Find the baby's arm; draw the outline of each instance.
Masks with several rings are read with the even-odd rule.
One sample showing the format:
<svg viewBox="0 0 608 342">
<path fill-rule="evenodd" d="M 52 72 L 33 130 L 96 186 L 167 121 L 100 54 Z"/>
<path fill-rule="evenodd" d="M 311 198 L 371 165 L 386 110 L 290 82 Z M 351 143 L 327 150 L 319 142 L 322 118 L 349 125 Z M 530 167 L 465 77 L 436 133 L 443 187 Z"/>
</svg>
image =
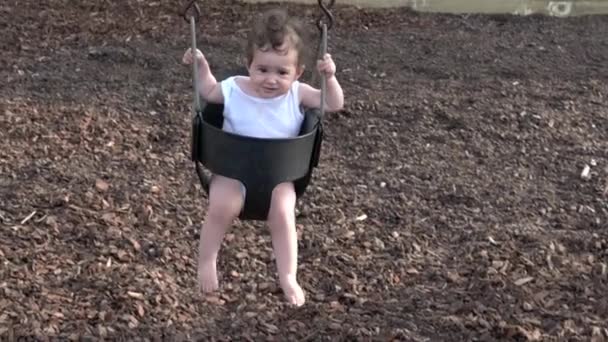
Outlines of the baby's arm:
<svg viewBox="0 0 608 342">
<path fill-rule="evenodd" d="M 205 57 L 200 50 L 196 49 L 196 58 L 193 57 L 191 49 L 188 49 L 183 56 L 183 64 L 192 64 L 195 58 L 198 65 L 198 83 L 200 95 L 207 101 L 211 103 L 216 103 L 220 104 L 224 102 L 221 86 L 217 81 L 211 71 L 208 63 Z"/>
<path fill-rule="evenodd" d="M 329 54 L 325 54 L 324 59 L 318 62 L 318 70 L 326 75 L 326 87 L 325 110 L 332 112 L 338 111 L 342 109 L 344 104 L 344 98 L 343 91 L 335 75 L 336 68 L 334 63 Z M 301 84 L 300 91 L 301 103 L 305 106 L 311 108 L 319 108 L 321 100 L 321 91 L 306 84 Z"/>
</svg>

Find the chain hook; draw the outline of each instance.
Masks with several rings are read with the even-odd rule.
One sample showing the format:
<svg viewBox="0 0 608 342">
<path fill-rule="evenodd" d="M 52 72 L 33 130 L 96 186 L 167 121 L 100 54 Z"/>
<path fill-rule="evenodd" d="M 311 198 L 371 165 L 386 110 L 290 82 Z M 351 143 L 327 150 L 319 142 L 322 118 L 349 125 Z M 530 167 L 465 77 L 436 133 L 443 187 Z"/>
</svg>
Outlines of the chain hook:
<svg viewBox="0 0 608 342">
<path fill-rule="evenodd" d="M 327 30 L 331 29 L 333 25 L 334 19 L 333 15 L 330 10 L 333 6 L 335 2 L 335 0 L 329 0 L 329 3 L 326 5 L 324 0 L 318 0 L 318 3 L 322 11 L 327 18 L 328 21 L 327 26 Z M 317 26 L 321 32 L 323 29 L 323 18 L 322 16 L 318 19 L 317 24 Z"/>
<path fill-rule="evenodd" d="M 194 15 L 193 16 L 197 22 L 200 17 L 201 12 L 199 7 L 197 3 L 196 5 L 196 0 L 190 0 L 190 1 L 184 8 L 181 13 L 181 15 L 184 19 L 186 22 L 190 23 L 190 20 L 188 16 L 188 11 L 192 10 L 194 11 Z"/>
</svg>

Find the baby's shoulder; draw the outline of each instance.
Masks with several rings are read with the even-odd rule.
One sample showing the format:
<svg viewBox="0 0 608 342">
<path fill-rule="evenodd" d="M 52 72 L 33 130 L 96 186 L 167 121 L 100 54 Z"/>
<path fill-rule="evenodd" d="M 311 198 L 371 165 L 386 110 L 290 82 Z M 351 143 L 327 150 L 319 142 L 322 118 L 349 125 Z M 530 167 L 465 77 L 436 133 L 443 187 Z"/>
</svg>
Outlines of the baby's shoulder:
<svg viewBox="0 0 608 342">
<path fill-rule="evenodd" d="M 250 88 L 250 80 L 249 76 L 233 76 L 229 78 L 234 86 L 236 86 L 242 90 L 246 90 Z"/>
<path fill-rule="evenodd" d="M 305 94 L 315 90 L 315 88 L 307 83 L 303 82 L 298 82 L 297 86 L 298 92 L 300 95 L 304 93 Z"/>
</svg>

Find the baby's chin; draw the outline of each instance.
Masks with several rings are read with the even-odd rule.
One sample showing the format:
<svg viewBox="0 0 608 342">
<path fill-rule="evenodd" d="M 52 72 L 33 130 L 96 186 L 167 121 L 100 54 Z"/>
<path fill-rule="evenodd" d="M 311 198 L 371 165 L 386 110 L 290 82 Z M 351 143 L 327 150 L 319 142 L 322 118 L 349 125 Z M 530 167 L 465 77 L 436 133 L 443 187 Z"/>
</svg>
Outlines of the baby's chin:
<svg viewBox="0 0 608 342">
<path fill-rule="evenodd" d="M 284 95 L 286 92 L 279 89 L 269 90 L 271 89 L 259 88 L 261 89 L 257 89 L 256 94 L 261 98 L 266 98 L 266 99 L 278 97 Z"/>
</svg>

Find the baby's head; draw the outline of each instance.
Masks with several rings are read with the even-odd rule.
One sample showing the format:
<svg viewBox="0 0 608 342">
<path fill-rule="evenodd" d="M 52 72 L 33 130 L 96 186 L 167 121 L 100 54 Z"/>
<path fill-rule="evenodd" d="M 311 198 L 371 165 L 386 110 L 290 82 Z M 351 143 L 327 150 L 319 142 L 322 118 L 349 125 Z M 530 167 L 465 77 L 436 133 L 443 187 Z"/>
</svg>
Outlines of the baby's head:
<svg viewBox="0 0 608 342">
<path fill-rule="evenodd" d="M 259 95 L 265 97 L 273 97 L 286 93 L 293 82 L 299 78 L 304 70 L 306 50 L 304 40 L 304 33 L 301 23 L 289 17 L 285 11 L 276 9 L 267 12 L 255 23 L 248 37 L 246 54 L 249 73 L 252 81 L 259 91 Z"/>
<path fill-rule="evenodd" d="M 293 18 L 289 17 L 285 11 L 280 9 L 274 9 L 264 13 L 262 17 L 256 21 L 248 36 L 246 56 L 248 65 L 252 64 L 256 51 L 272 52 L 285 55 L 290 50 L 294 50 L 298 58 L 297 60 L 298 66 L 303 66 L 306 52 L 304 40 L 304 31 L 301 23 Z"/>
</svg>

